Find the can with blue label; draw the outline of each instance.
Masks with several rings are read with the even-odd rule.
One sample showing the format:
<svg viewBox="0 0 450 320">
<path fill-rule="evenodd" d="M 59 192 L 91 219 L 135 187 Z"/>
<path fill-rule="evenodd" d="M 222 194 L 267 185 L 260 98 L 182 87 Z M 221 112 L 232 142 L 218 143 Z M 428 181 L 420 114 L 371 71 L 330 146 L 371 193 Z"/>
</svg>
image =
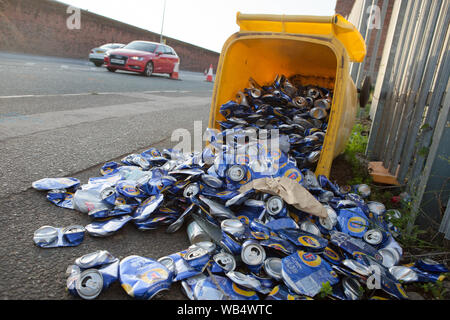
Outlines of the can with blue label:
<svg viewBox="0 0 450 320">
<path fill-rule="evenodd" d="M 136 299 L 150 300 L 157 294 L 162 291 L 169 289 L 171 285 L 170 276 L 170 271 L 162 264 L 152 259 L 133 255 L 125 258 L 121 260 L 119 270 L 121 286 L 127 294 Z"/>
<path fill-rule="evenodd" d="M 320 292 L 324 283 L 329 282 L 330 286 L 339 282 L 338 275 L 332 270 L 331 266 L 318 255 L 302 251 L 298 251 L 293 254 L 282 259 L 282 277 L 286 285 L 297 294 L 313 297 Z"/>
</svg>

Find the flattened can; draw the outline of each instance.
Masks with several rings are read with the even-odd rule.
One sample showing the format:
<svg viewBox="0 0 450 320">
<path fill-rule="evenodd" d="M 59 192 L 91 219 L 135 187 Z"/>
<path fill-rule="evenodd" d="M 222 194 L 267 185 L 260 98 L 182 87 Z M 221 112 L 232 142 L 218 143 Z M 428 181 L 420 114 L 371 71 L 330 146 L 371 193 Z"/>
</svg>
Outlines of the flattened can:
<svg viewBox="0 0 450 320">
<path fill-rule="evenodd" d="M 165 266 L 158 262 L 151 259 L 138 256 L 129 256 L 120 261 L 120 280 L 122 287 L 129 296 L 139 299 L 149 300 L 158 293 L 164 290 L 168 290 L 171 284 L 169 271 Z"/>
<path fill-rule="evenodd" d="M 338 276 L 332 269 L 328 263 L 315 254 L 302 251 L 298 251 L 293 254 L 282 259 L 282 277 L 287 286 L 297 294 L 313 297 L 319 293 L 322 288 L 323 283 L 328 282 L 333 285 L 339 282 Z"/>
<path fill-rule="evenodd" d="M 438 262 L 428 258 L 418 260 L 415 264 L 415 266 L 421 270 L 426 272 L 439 273 L 448 273 L 449 269 L 444 265 Z"/>
<path fill-rule="evenodd" d="M 81 268 L 84 269 L 92 268 L 117 261 L 117 258 L 116 258 L 107 251 L 105 250 L 100 250 L 84 255 L 75 260 L 75 264 Z"/>
</svg>

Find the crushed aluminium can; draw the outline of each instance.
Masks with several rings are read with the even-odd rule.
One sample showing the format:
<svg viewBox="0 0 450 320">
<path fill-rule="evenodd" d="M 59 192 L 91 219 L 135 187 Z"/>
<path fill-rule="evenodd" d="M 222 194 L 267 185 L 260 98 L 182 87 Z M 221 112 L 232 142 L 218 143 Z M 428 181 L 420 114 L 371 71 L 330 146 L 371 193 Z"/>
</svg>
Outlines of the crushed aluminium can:
<svg viewBox="0 0 450 320">
<path fill-rule="evenodd" d="M 75 260 L 75 264 L 81 268 L 84 269 L 92 268 L 103 265 L 115 262 L 117 259 L 112 254 L 105 250 L 100 250 L 84 255 Z"/>
<path fill-rule="evenodd" d="M 267 275 L 268 275 L 272 278 L 278 281 L 282 280 L 282 261 L 280 258 L 274 257 L 268 257 L 264 262 L 263 268 Z"/>
<path fill-rule="evenodd" d="M 82 226 L 76 225 L 63 228 L 58 228 L 51 226 L 44 226 L 35 231 L 34 234 L 33 240 L 36 245 L 42 248 L 66 247 L 77 246 L 83 241 L 86 229 Z"/>
<path fill-rule="evenodd" d="M 219 253 L 218 253 L 213 256 L 214 266 L 212 267 L 211 268 L 212 272 L 226 272 L 233 271 L 235 270 L 237 265 L 234 256 L 226 252 L 221 252 Z M 219 268 L 214 268 L 215 265 Z"/>
<path fill-rule="evenodd" d="M 394 276 L 396 280 L 406 283 L 417 282 L 424 282 L 422 283 L 430 282 L 434 283 L 438 281 L 442 281 L 446 277 L 440 273 L 428 272 L 422 270 L 414 266 L 410 267 L 406 266 L 393 266 L 389 268 L 389 272 Z"/>
<path fill-rule="evenodd" d="M 230 271 L 225 274 L 228 278 L 241 287 L 243 287 L 260 293 L 265 294 L 269 293 L 271 290 L 266 287 L 263 286 L 260 280 L 259 280 L 254 276 L 250 274 L 246 274 L 233 270 L 235 271 Z"/>
<path fill-rule="evenodd" d="M 373 258 L 369 256 L 362 256 L 362 262 L 376 272 L 376 278 L 378 278 L 382 290 L 397 299 L 404 300 L 408 299 L 408 297 L 400 282 L 398 282 L 396 278 L 389 272 L 389 270 Z"/>
<path fill-rule="evenodd" d="M 119 217 L 110 219 L 106 221 L 96 221 L 86 226 L 86 230 L 91 236 L 100 237 L 105 237 L 109 236 L 113 234 L 119 230 L 126 224 L 134 218 L 128 215 L 124 215 Z"/>
<path fill-rule="evenodd" d="M 266 202 L 266 211 L 270 216 L 277 217 L 283 217 L 287 215 L 287 211 L 286 207 L 282 198 L 278 196 L 271 196 Z"/>
<path fill-rule="evenodd" d="M 82 271 L 76 266 L 70 266 L 66 273 L 70 274 L 67 280 L 67 288 L 70 293 L 75 296 L 78 296 L 86 300 L 93 300 L 99 296 L 103 289 L 103 277 L 101 273 L 96 269 L 89 269 Z"/>
<path fill-rule="evenodd" d="M 133 216 L 133 220 L 136 222 L 142 222 L 146 220 L 157 210 L 164 200 L 164 196 L 163 194 L 159 194 L 159 195 L 150 196 L 138 206 Z"/>
<path fill-rule="evenodd" d="M 386 241 L 388 237 L 388 236 L 383 230 L 377 229 L 371 229 L 367 231 L 366 231 L 363 237 L 363 240 L 369 244 L 375 247 L 381 247 Z"/>
<path fill-rule="evenodd" d="M 150 300 L 159 292 L 169 289 L 171 285 L 170 276 L 170 271 L 162 264 L 154 260 L 147 258 L 133 255 L 125 258 L 120 261 L 120 266 L 119 270 L 120 278 L 120 282 L 122 287 L 128 295 L 137 299 Z"/>
<path fill-rule="evenodd" d="M 349 235 L 353 237 L 362 238 L 367 230 L 369 225 L 369 223 L 364 214 L 359 207 L 350 208 L 340 209 L 337 218 L 340 231 Z"/>
<path fill-rule="evenodd" d="M 210 241 L 211 239 L 209 235 L 202 229 L 196 221 L 192 221 L 187 227 L 187 232 L 189 240 L 191 244 L 195 244 L 199 242 L 206 241 Z"/>
<path fill-rule="evenodd" d="M 236 284 L 227 277 L 223 277 L 218 275 L 213 275 L 213 279 L 211 276 L 200 280 L 197 282 L 193 290 L 193 296 L 195 300 L 260 300 L 256 292 L 240 286 Z"/>
<path fill-rule="evenodd" d="M 73 198 L 74 193 L 63 190 L 65 189 L 61 189 L 59 190 L 54 190 L 48 191 L 47 195 L 47 199 L 51 202 L 60 207 L 68 209 L 74 209 Z"/>
<path fill-rule="evenodd" d="M 321 291 L 323 283 L 328 282 L 332 285 L 336 284 L 339 280 L 337 274 L 332 270 L 331 266 L 318 255 L 302 251 L 298 251 L 295 253 L 282 259 L 282 277 L 286 285 L 297 294 L 313 297 Z"/>
<path fill-rule="evenodd" d="M 311 233 L 306 232 L 299 230 L 287 229 L 279 230 L 279 235 L 284 239 L 288 240 L 292 243 L 297 247 L 301 248 L 304 250 L 316 252 L 320 252 L 325 249 L 328 245 L 328 241 L 320 236 L 317 236 Z"/>
<path fill-rule="evenodd" d="M 196 270 L 201 271 L 205 268 L 210 259 L 210 255 L 208 251 L 200 246 L 196 245 L 193 245 L 187 249 L 185 253 L 182 254 L 182 258 L 189 264 L 189 266 Z"/>
<path fill-rule="evenodd" d="M 259 243 L 259 242 L 255 240 L 250 239 L 245 241 L 242 245 L 241 256 L 242 261 L 246 264 L 250 271 L 255 273 L 259 273 L 263 265 L 264 261 L 266 257 L 266 253 L 263 247 Z"/>
<path fill-rule="evenodd" d="M 443 264 L 429 258 L 423 258 L 425 259 L 420 259 L 415 263 L 415 267 L 416 267 L 423 271 L 433 273 L 446 273 L 450 272 L 448 268 Z"/>
<path fill-rule="evenodd" d="M 32 183 L 32 187 L 37 190 L 45 191 L 65 189 L 69 189 L 71 188 L 75 189 L 80 185 L 80 181 L 76 178 L 68 177 L 64 178 L 46 178 L 38 180 Z"/>
<path fill-rule="evenodd" d="M 335 231 L 330 231 L 330 242 L 334 245 L 340 248 L 355 259 L 361 262 L 362 258 L 365 256 L 369 256 L 373 258 L 377 261 L 381 263 L 383 260 L 383 258 L 379 252 L 373 247 L 362 240 L 358 238 L 354 238 L 347 234 L 341 232 Z"/>
<path fill-rule="evenodd" d="M 299 295 L 291 291 L 287 286 L 283 284 L 278 284 L 280 285 L 275 286 L 272 290 L 267 296 L 265 300 L 283 300 L 281 301 L 288 300 L 313 300 L 312 298 L 305 296 Z"/>
</svg>

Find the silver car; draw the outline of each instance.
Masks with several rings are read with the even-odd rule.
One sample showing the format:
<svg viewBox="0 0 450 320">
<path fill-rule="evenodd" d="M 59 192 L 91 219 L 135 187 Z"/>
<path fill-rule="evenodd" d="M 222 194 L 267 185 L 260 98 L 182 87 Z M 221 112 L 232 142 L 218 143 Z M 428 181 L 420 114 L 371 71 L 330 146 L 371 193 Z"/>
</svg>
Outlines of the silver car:
<svg viewBox="0 0 450 320">
<path fill-rule="evenodd" d="M 125 46 L 125 44 L 115 43 L 107 43 L 109 44 L 105 44 L 100 47 L 95 48 L 91 50 L 89 56 L 89 60 L 95 64 L 95 66 L 100 67 L 104 64 L 104 56 L 108 51 L 116 49 L 119 49 Z"/>
</svg>

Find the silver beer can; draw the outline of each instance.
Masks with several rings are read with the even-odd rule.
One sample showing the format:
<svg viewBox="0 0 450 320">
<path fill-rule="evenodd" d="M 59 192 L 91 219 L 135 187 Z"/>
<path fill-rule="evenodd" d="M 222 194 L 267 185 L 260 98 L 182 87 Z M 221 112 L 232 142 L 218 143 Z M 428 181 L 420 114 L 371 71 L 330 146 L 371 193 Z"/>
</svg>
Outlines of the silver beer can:
<svg viewBox="0 0 450 320">
<path fill-rule="evenodd" d="M 221 222 L 221 229 L 228 234 L 229 234 L 235 237 L 239 237 L 244 234 L 245 230 L 245 227 L 243 223 L 238 219 L 226 219 Z"/>
<path fill-rule="evenodd" d="M 363 237 L 363 240 L 369 244 L 376 246 L 377 245 L 381 244 L 383 240 L 383 234 L 380 230 L 376 229 L 371 229 L 367 231 L 366 231 Z"/>
<path fill-rule="evenodd" d="M 236 267 L 236 261 L 233 255 L 230 254 L 226 252 L 221 252 L 213 256 L 213 260 L 224 270 L 227 272 L 232 271 L 234 271 Z"/>
<path fill-rule="evenodd" d="M 210 241 L 211 239 L 208 234 L 204 231 L 196 221 L 192 221 L 187 227 L 187 232 L 189 240 L 191 244 L 195 244 L 199 242 L 206 241 Z"/>
<path fill-rule="evenodd" d="M 246 240 L 242 245 L 241 258 L 244 263 L 250 266 L 255 266 L 262 265 L 264 262 L 266 258 L 266 254 L 264 249 L 257 241 L 251 240 Z"/>
<path fill-rule="evenodd" d="M 101 273 L 96 269 L 89 269 L 84 271 L 83 271 L 79 277 L 75 282 L 75 286 L 77 294 L 82 298 L 87 300 L 91 300 L 96 298 L 101 292 L 103 288 L 103 277 Z"/>
<path fill-rule="evenodd" d="M 269 215 L 274 216 L 275 216 L 281 212 L 283 210 L 284 206 L 284 202 L 281 197 L 277 196 L 271 196 L 266 202 L 266 209 Z"/>
<path fill-rule="evenodd" d="M 302 231 L 307 232 L 313 234 L 317 236 L 321 236 L 321 234 L 320 230 L 317 225 L 308 220 L 307 220 L 305 221 L 304 221 L 300 224 L 300 228 Z"/>
<path fill-rule="evenodd" d="M 276 280 L 281 280 L 282 278 L 282 261 L 280 258 L 274 257 L 269 257 L 264 261 L 264 265 L 263 266 L 266 273 L 271 277 Z"/>
</svg>

